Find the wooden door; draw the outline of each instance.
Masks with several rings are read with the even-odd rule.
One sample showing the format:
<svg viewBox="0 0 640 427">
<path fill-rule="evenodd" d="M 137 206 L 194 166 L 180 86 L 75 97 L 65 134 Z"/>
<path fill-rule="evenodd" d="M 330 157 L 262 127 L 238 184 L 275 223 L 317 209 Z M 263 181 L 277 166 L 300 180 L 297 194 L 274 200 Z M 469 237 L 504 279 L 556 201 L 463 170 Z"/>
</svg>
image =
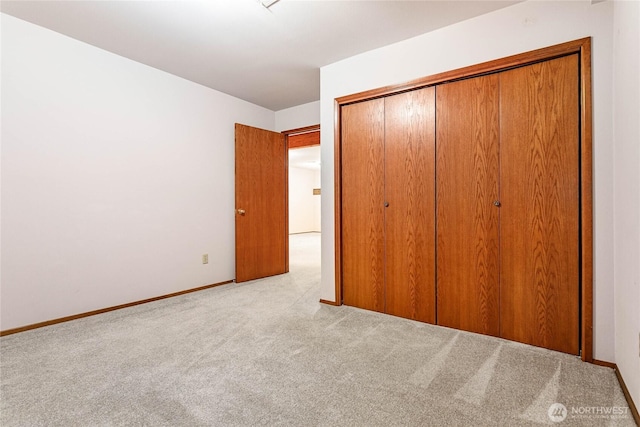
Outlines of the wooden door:
<svg viewBox="0 0 640 427">
<path fill-rule="evenodd" d="M 235 124 L 235 176 L 236 230 L 236 283 L 288 272 L 287 160 L 287 152 L 283 134 L 238 124 Z"/>
<path fill-rule="evenodd" d="M 435 197 L 435 89 L 430 87 L 385 98 L 385 140 L 384 144 L 385 208 L 385 313 L 431 323 L 435 323 L 435 219 L 434 215 Z"/>
<path fill-rule="evenodd" d="M 343 300 L 344 304 L 370 310 L 384 311 L 384 226 L 384 99 L 377 99 L 348 105 L 342 107 L 342 166 L 342 210 L 341 214 L 342 268 Z"/>
<path fill-rule="evenodd" d="M 499 236 L 498 232 L 499 210 L 493 203 L 499 199 L 498 175 L 499 163 L 499 115 L 498 76 L 490 75 L 439 85 L 436 90 L 437 120 L 437 164 L 436 179 L 437 207 L 437 324 L 464 330 L 497 336 L 499 332 Z"/>
<path fill-rule="evenodd" d="M 579 163 L 579 93 L 578 54 L 506 71 L 500 74 L 501 130 L 501 272 L 501 334 L 504 338 L 577 355 L 579 342 Z"/>
</svg>

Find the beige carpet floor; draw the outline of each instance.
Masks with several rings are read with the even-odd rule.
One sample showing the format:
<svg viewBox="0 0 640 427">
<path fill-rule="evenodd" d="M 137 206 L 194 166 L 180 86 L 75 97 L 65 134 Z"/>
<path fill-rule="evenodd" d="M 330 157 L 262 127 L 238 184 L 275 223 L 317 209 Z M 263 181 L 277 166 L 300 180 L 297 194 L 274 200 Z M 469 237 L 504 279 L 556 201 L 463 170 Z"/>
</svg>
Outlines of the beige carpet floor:
<svg viewBox="0 0 640 427">
<path fill-rule="evenodd" d="M 291 274 L 246 283 L 229 285 L 0 338 L 0 426 L 244 426 L 267 425 L 298 426 L 533 426 L 537 425 L 624 426 L 634 425 L 613 370 L 585 363 L 572 356 L 498 339 L 429 325 L 344 306 L 336 307 L 319 304 L 319 234 L 304 234 L 291 237 Z"/>
</svg>

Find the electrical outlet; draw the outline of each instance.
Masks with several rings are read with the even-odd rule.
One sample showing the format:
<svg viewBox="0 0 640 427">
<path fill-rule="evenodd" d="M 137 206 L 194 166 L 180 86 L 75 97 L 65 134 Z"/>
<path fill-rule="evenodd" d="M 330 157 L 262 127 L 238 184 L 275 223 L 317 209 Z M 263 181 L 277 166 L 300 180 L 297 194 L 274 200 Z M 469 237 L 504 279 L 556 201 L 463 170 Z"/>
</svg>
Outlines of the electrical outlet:
<svg viewBox="0 0 640 427">
<path fill-rule="evenodd" d="M 202 264 L 208 264 L 208 254 L 203 254 L 202 257 Z"/>
</svg>

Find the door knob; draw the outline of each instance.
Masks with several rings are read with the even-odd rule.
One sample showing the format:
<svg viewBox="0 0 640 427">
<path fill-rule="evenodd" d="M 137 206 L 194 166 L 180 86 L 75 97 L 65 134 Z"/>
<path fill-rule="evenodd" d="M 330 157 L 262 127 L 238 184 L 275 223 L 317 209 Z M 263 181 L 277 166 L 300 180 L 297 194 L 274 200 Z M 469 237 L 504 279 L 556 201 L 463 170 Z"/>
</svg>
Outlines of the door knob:
<svg viewBox="0 0 640 427">
<path fill-rule="evenodd" d="M 385 202 L 384 205 L 384 207 L 389 207 L 389 202 Z"/>
<path fill-rule="evenodd" d="M 242 216 L 244 216 L 246 212 L 245 211 L 244 209 L 237 209 L 237 213 Z"/>
<path fill-rule="evenodd" d="M 493 202 L 494 206 L 498 207 L 502 206 L 501 205 L 500 201 L 497 200 Z"/>
</svg>

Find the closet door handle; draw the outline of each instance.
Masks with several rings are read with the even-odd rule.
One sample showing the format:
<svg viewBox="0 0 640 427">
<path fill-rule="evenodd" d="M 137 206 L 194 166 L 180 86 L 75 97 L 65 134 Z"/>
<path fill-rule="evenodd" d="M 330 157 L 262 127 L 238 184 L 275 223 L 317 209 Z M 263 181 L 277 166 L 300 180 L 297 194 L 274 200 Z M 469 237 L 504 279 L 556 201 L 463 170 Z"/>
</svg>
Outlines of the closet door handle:
<svg viewBox="0 0 640 427">
<path fill-rule="evenodd" d="M 384 202 L 384 207 L 389 207 L 389 202 Z"/>
<path fill-rule="evenodd" d="M 501 204 L 499 200 L 495 200 L 493 203 L 494 206 L 499 207 L 501 206 Z"/>
</svg>

